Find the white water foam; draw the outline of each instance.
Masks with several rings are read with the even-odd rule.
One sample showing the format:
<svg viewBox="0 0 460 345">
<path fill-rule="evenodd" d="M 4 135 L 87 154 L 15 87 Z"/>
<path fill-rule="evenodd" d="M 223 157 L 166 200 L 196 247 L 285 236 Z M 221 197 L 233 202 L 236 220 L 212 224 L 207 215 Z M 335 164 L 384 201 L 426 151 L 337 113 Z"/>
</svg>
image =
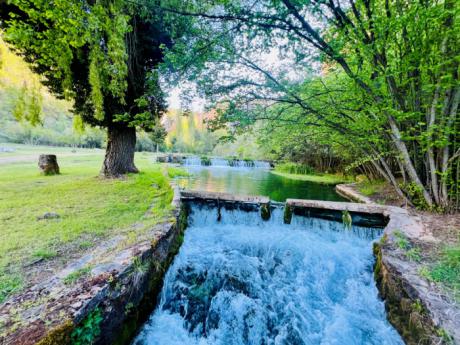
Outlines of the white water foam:
<svg viewBox="0 0 460 345">
<path fill-rule="evenodd" d="M 249 344 L 253 345 L 310 344 L 403 344 L 401 338 L 386 320 L 383 302 L 378 297 L 372 274 L 373 259 L 371 245 L 379 231 L 367 232 L 371 229 L 354 227 L 352 231 L 345 229 L 341 223 L 294 216 L 291 225 L 282 224 L 282 210 L 275 210 L 269 222 L 263 222 L 257 212 L 222 211 L 222 222 L 216 222 L 216 211 L 193 207 L 190 226 L 186 231 L 184 243 L 166 275 L 159 305 L 134 341 L 135 345 L 177 344 L 206 345 L 215 344 L 230 345 Z"/>
<path fill-rule="evenodd" d="M 210 166 L 215 167 L 224 167 L 229 168 L 227 167 L 238 168 L 253 168 L 266 169 L 270 169 L 270 163 L 265 161 L 260 161 L 256 160 L 252 161 L 238 160 L 232 160 L 231 163 L 228 159 L 218 158 L 210 158 Z M 188 156 L 184 161 L 184 165 L 189 166 L 202 166 L 202 161 L 200 157 L 194 156 Z"/>
</svg>

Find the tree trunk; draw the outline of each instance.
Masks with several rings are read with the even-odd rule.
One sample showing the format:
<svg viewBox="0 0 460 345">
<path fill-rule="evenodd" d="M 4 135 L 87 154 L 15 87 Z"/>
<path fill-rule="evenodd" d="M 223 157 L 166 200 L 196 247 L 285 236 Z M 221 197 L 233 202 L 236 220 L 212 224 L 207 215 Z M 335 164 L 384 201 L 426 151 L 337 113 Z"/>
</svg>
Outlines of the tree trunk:
<svg viewBox="0 0 460 345">
<path fill-rule="evenodd" d="M 136 131 L 134 127 L 129 127 L 121 125 L 117 126 L 112 125 L 108 127 L 108 139 L 104 162 L 102 167 L 101 174 L 107 177 L 119 177 L 127 173 L 139 173 L 134 163 L 134 158 L 136 139 Z"/>
<path fill-rule="evenodd" d="M 406 171 L 408 176 L 413 183 L 422 191 L 422 194 L 427 204 L 431 207 L 433 204 L 432 198 L 420 180 L 418 175 L 412 162 L 406 146 L 401 138 L 401 134 L 394 118 L 390 115 L 387 116 L 389 122 L 392 133 L 390 133 L 396 148 L 401 156 L 401 162 Z"/>
</svg>

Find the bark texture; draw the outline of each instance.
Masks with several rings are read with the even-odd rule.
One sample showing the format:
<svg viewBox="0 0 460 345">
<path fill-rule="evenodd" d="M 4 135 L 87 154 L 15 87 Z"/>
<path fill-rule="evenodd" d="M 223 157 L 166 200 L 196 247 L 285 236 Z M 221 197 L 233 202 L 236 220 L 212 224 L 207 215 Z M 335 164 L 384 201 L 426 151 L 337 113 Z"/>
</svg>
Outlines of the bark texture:
<svg viewBox="0 0 460 345">
<path fill-rule="evenodd" d="M 60 170 L 57 162 L 57 158 L 56 155 L 40 154 L 39 159 L 38 165 L 43 175 L 55 175 L 60 173 Z"/>
<path fill-rule="evenodd" d="M 108 139 L 104 162 L 102 168 L 101 174 L 107 177 L 119 177 L 127 173 L 139 173 L 134 163 L 134 159 L 136 140 L 136 131 L 134 127 L 120 126 L 110 126 L 108 129 Z"/>
</svg>

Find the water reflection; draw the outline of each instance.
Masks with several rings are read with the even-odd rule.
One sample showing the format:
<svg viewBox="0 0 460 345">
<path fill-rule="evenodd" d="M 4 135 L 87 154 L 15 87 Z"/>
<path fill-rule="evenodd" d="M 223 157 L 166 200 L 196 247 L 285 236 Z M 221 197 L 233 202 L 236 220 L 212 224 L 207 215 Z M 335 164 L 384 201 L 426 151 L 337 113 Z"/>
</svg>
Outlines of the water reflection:
<svg viewBox="0 0 460 345">
<path fill-rule="evenodd" d="M 311 199 L 333 201 L 347 201 L 336 193 L 333 185 L 320 184 L 312 182 L 295 180 L 287 178 L 271 173 L 269 169 L 251 168 L 247 168 L 188 166 L 183 166 L 191 173 L 191 177 L 180 179 L 178 183 L 180 187 L 195 190 L 202 190 L 212 192 L 223 192 L 244 195 L 264 195 L 275 201 L 284 201 L 288 198 Z"/>
</svg>

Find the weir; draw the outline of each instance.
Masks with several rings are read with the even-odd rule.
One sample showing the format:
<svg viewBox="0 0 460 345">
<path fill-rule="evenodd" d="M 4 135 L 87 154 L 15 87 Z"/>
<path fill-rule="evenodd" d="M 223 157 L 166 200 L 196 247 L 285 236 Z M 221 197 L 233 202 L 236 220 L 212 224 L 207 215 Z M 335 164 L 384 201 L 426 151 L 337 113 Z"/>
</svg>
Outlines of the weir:
<svg viewBox="0 0 460 345">
<path fill-rule="evenodd" d="M 348 226 L 336 218 L 341 211 L 323 209 L 320 202 L 313 207 L 301 206 L 302 200 L 288 201 L 286 207 L 292 210 L 290 224 L 286 224 L 284 205 L 262 197 L 238 197 L 226 194 L 183 191 L 181 198 L 188 215 L 188 227 L 185 233 L 184 242 L 166 275 L 158 306 L 134 341 L 133 345 L 150 344 L 315 344 L 323 343 L 358 344 L 404 344 L 399 335 L 386 319 L 384 304 L 379 298 L 373 277 L 374 257 L 372 253 L 372 243 L 381 236 L 388 219 L 377 213 L 351 211 L 353 219 L 361 223 Z M 270 217 L 263 217 L 265 208 L 269 209 Z M 367 220 L 372 227 L 365 226 Z"/>
<path fill-rule="evenodd" d="M 196 156 L 187 157 L 183 160 L 183 164 L 187 166 L 202 166 L 223 167 L 246 168 L 253 168 L 270 169 L 271 165 L 269 161 L 251 160 L 247 159 L 243 160 L 232 158 L 227 159 L 223 158 L 209 158 L 205 157 L 201 158 Z"/>
<path fill-rule="evenodd" d="M 69 344 L 75 332 L 86 332 L 91 324 L 91 343 L 96 344 L 202 344 L 403 344 L 429 344 L 446 332 L 457 337 L 458 323 L 448 302 L 433 295 L 425 282 L 416 277 L 418 266 L 402 259 L 396 243 L 402 234 L 411 240 L 429 236 L 419 222 L 405 210 L 397 207 L 341 202 L 289 199 L 285 203 L 273 202 L 269 198 L 197 191 L 181 191 L 175 186 L 171 218 L 148 231 L 146 239 L 122 250 L 116 250 L 119 239 L 100 252 L 105 258 L 93 257 L 65 269 L 38 288 L 33 288 L 7 305 L 0 312 L 0 322 L 10 322 L 9 309 L 25 303 L 27 307 L 20 314 L 23 329 L 0 338 L 6 344 Z M 86 265 L 89 260 L 97 262 L 92 268 L 89 283 L 83 287 L 63 284 L 64 277 Z M 47 309 L 38 308 L 31 301 L 40 300 Z M 44 329 L 40 320 L 46 320 L 50 325 Z"/>
</svg>

